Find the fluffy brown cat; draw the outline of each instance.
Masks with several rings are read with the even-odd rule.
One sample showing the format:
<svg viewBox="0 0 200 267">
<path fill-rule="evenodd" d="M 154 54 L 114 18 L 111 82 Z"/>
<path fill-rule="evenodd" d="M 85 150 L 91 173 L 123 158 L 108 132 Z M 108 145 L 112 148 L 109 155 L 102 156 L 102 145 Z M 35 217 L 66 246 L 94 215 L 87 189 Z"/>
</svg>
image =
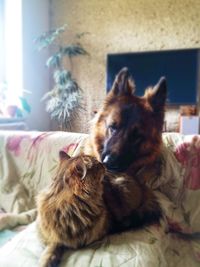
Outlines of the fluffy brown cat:
<svg viewBox="0 0 200 267">
<path fill-rule="evenodd" d="M 46 245 L 46 247 L 40 261 L 40 267 L 55 266 L 59 263 L 66 248 L 71 248 L 76 249 L 92 243 L 102 238 L 107 234 L 120 232 L 132 228 L 141 226 L 158 220 L 161 214 L 160 209 L 155 197 L 151 191 L 139 183 L 131 177 L 125 175 L 120 177 L 106 172 L 105 167 L 92 156 L 81 155 L 70 159 L 64 152 L 60 153 L 61 160 L 58 172 L 55 178 L 49 188 L 39 194 L 38 199 L 38 213 L 37 224 L 40 236 Z"/>
<path fill-rule="evenodd" d="M 61 159 L 59 169 L 55 178 L 49 188 L 39 194 L 37 201 L 38 214 L 37 223 L 40 236 L 46 245 L 46 248 L 41 258 L 39 266 L 45 267 L 50 266 L 54 266 L 60 262 L 63 250 L 63 246 L 74 249 L 82 247 L 102 238 L 108 231 L 108 214 L 103 199 L 103 186 L 102 181 L 105 173 L 105 169 L 102 164 L 98 162 L 95 158 L 87 156 L 80 156 L 70 159 L 64 152 L 60 152 L 60 157 Z"/>
</svg>

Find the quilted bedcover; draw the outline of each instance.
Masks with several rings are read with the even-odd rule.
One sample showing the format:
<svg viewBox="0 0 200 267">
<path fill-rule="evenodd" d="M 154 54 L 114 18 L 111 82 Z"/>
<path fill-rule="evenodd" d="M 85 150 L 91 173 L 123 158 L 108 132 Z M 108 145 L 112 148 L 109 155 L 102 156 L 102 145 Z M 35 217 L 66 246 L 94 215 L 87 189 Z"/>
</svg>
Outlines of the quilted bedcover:
<svg viewBox="0 0 200 267">
<path fill-rule="evenodd" d="M 67 251 L 60 267 L 76 266 L 91 267 L 108 267 L 112 266 L 149 267 L 166 266 L 175 267 L 200 266 L 200 136 L 184 136 L 177 133 L 167 133 L 163 135 L 162 164 L 162 175 L 155 178 L 149 186 L 154 189 L 163 210 L 164 217 L 160 224 L 152 225 L 136 231 L 131 231 L 108 237 L 86 248 L 74 251 Z M 74 133 L 52 132 L 7 132 L 1 131 L 0 136 L 0 205 L 2 211 L 0 215 L 0 238 L 9 231 L 11 240 L 1 245 L 0 252 L 0 267 L 38 267 L 38 260 L 41 253 L 44 248 L 37 237 L 34 220 L 35 197 L 39 191 L 49 183 L 56 169 L 58 158 L 58 151 L 63 150 L 72 155 L 77 154 L 82 148 L 88 135 Z M 12 233 L 16 233 L 16 229 L 11 231 L 6 229 L 25 223 L 31 224 L 11 238 Z"/>
</svg>

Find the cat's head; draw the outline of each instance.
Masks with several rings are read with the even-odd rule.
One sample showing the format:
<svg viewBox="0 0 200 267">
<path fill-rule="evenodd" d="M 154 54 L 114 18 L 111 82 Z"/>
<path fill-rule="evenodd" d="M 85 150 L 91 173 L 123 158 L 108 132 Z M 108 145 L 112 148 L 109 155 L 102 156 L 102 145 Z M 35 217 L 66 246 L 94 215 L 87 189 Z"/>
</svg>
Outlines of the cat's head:
<svg viewBox="0 0 200 267">
<path fill-rule="evenodd" d="M 63 180 L 65 185 L 68 185 L 70 189 L 74 192 L 73 193 L 78 195 L 85 191 L 86 192 L 93 193 L 99 190 L 103 190 L 102 183 L 105 173 L 105 168 L 102 163 L 101 163 L 94 158 L 94 157 L 86 155 L 80 155 L 75 157 L 71 157 L 63 151 L 60 151 L 59 154 L 60 158 L 59 175 Z"/>
</svg>

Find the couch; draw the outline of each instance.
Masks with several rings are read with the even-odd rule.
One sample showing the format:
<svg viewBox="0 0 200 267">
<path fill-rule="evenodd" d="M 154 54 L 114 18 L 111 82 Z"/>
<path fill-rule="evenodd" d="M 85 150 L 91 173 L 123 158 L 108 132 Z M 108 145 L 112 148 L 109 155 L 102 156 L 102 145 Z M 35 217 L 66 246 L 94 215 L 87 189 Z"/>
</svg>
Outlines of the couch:
<svg viewBox="0 0 200 267">
<path fill-rule="evenodd" d="M 149 184 L 155 191 L 163 211 L 164 216 L 160 223 L 139 229 L 107 237 L 83 249 L 66 251 L 60 267 L 112 267 L 120 266 L 133 267 L 151 267 L 164 266 L 177 267 L 200 266 L 200 147 L 200 136 L 186 136 L 176 133 L 164 133 L 163 137 L 162 160 L 162 174 Z M 44 248 L 37 235 L 35 225 L 35 199 L 39 191 L 49 184 L 57 168 L 59 150 L 63 150 L 72 156 L 78 154 L 83 148 L 88 136 L 84 134 L 64 132 L 52 132 L 0 131 L 0 209 L 0 267 L 38 267 L 38 260 Z"/>
</svg>

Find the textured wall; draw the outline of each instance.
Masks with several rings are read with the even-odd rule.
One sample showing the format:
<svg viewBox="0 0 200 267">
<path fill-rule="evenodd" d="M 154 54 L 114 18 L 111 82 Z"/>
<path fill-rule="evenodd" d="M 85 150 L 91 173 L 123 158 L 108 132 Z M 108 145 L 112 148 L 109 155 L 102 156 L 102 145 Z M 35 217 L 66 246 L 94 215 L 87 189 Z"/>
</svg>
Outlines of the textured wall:
<svg viewBox="0 0 200 267">
<path fill-rule="evenodd" d="M 74 67 L 74 73 L 76 78 L 84 91 L 86 110 L 82 117 L 82 121 L 77 121 L 76 126 L 73 130 L 76 131 L 88 132 L 88 123 L 93 115 L 93 110 L 99 107 L 105 96 L 106 68 L 106 55 L 109 53 L 152 50 L 161 50 L 179 48 L 192 48 L 200 46 L 200 0 L 100 0 L 51 0 L 51 26 L 59 26 L 67 22 L 72 30 L 76 32 L 89 32 L 90 34 L 84 37 L 83 42 L 90 54 L 90 57 L 83 57 L 76 60 Z M 65 35 L 66 40 L 68 35 Z"/>
</svg>

